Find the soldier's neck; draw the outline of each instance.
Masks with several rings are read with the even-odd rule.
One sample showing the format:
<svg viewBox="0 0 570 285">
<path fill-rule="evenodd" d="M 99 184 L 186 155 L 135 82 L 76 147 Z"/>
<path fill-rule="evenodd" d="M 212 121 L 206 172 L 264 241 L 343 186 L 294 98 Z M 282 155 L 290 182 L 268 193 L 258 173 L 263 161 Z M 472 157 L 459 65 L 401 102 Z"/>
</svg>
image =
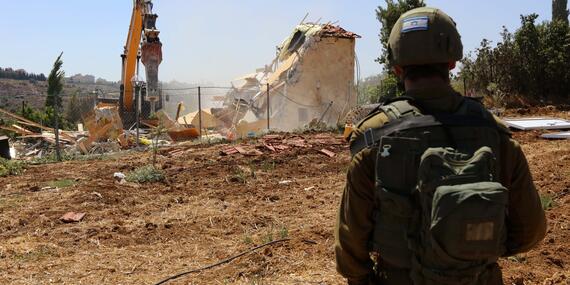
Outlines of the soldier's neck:
<svg viewBox="0 0 570 285">
<path fill-rule="evenodd" d="M 431 78 L 426 78 L 418 79 L 413 81 L 406 79 L 404 82 L 405 90 L 408 91 L 416 90 L 421 89 L 437 87 L 444 87 L 449 86 L 449 82 L 439 77 L 429 77 Z"/>
</svg>

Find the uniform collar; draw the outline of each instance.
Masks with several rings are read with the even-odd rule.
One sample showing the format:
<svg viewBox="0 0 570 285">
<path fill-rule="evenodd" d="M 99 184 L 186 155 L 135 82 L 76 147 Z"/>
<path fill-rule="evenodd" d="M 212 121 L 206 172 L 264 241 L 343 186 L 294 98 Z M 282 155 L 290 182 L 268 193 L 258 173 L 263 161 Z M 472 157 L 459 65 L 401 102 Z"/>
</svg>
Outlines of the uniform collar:
<svg viewBox="0 0 570 285">
<path fill-rule="evenodd" d="M 458 108 L 464 98 L 449 85 L 445 84 L 436 86 L 425 87 L 411 90 L 405 92 L 405 95 L 416 99 L 421 106 L 429 112 L 453 112 Z"/>
</svg>

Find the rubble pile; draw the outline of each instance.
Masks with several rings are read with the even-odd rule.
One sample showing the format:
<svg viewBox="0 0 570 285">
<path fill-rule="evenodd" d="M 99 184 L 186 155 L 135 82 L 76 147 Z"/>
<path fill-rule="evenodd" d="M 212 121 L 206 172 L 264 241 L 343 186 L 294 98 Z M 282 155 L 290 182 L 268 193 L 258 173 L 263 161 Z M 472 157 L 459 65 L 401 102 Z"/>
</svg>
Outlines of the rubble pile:
<svg viewBox="0 0 570 285">
<path fill-rule="evenodd" d="M 250 141 L 235 145 L 222 145 L 220 152 L 221 155 L 231 155 L 238 154 L 248 156 L 254 156 L 285 152 L 294 148 L 302 148 L 317 152 L 330 157 L 334 157 L 336 154 L 335 152 L 339 146 L 346 146 L 346 143 L 342 137 L 329 133 L 319 134 L 312 136 L 306 136 L 295 134 L 288 133 L 284 134 L 269 134 L 264 136 L 258 140 Z"/>
</svg>

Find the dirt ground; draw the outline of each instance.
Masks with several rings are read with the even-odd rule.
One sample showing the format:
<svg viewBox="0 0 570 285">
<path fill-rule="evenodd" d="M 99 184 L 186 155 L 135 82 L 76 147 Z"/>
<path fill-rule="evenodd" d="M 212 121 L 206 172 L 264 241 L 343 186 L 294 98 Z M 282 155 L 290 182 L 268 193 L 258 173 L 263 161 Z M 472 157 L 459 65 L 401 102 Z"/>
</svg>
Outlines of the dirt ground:
<svg viewBox="0 0 570 285">
<path fill-rule="evenodd" d="M 229 263 L 181 278 L 169 284 L 343 284 L 343 279 L 335 272 L 333 227 L 349 160 L 348 149 L 339 136 L 331 134 L 305 134 L 300 137 L 288 134 L 281 144 L 288 148 L 273 152 L 254 139 L 242 145 L 248 151 L 259 145 L 262 155 L 220 154 L 221 150 L 236 145 L 189 146 L 183 145 L 162 149 L 158 156 L 158 164 L 166 172 L 167 182 L 139 184 L 116 182 L 113 177 L 114 172 L 127 173 L 137 167 L 150 163 L 150 153 L 128 153 L 91 161 L 76 161 L 30 167 L 22 175 L 0 178 L 0 284 L 153 284 L 167 277 L 186 270 L 209 265 L 265 242 L 283 238 L 292 239 L 243 256 Z M 552 207 L 548 209 L 549 230 L 544 242 L 530 252 L 502 260 L 506 284 L 570 284 L 570 141 L 540 140 L 538 132 L 516 132 L 513 137 L 520 141 L 527 156 L 538 189 L 543 196 L 553 198 Z M 79 223 L 63 223 L 58 219 L 67 211 L 86 212 L 85 218 Z M 550 110 L 553 115 L 570 118 L 568 111 Z M 321 148 L 337 153 L 333 158 L 321 153 Z"/>
</svg>

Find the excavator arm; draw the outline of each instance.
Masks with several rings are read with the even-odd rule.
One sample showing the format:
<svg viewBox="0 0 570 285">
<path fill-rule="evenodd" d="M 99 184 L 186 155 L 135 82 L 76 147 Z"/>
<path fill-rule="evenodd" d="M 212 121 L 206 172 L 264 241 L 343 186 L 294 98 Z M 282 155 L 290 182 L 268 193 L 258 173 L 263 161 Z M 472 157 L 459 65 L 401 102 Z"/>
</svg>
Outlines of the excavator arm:
<svg viewBox="0 0 570 285">
<path fill-rule="evenodd" d="M 158 36 L 160 31 L 156 29 L 156 20 L 158 16 L 152 12 L 153 5 L 151 0 L 133 0 L 134 5 L 127 39 L 122 56 L 122 77 L 121 75 L 122 86 L 121 90 L 122 94 L 122 109 L 128 112 L 132 112 L 134 105 L 133 106 L 134 92 L 133 79 L 136 75 L 138 66 L 137 61 L 140 53 L 142 62 L 145 66 L 147 85 L 147 95 L 150 100 L 157 100 L 158 96 L 158 67 L 162 60 L 162 44 Z"/>
</svg>

